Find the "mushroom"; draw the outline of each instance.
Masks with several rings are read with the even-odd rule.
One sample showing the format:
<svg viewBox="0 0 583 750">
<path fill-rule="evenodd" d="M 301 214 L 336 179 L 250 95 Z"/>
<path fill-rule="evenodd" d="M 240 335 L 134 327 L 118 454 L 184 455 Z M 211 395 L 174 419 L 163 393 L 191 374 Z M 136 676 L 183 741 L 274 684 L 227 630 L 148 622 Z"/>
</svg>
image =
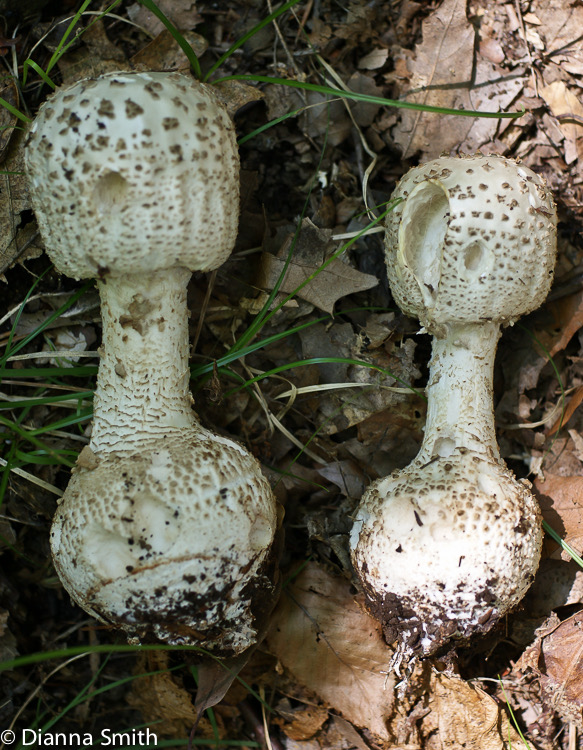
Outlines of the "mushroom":
<svg viewBox="0 0 583 750">
<path fill-rule="evenodd" d="M 426 330 L 434 335 L 427 394 L 429 411 L 420 452 L 409 466 L 371 484 L 357 509 L 351 536 L 352 561 L 363 587 L 369 609 L 381 621 L 387 643 L 399 642 L 392 662 L 396 670 L 420 656 L 432 655 L 452 640 L 467 640 L 473 633 L 486 632 L 520 601 L 533 579 L 539 561 L 542 539 L 540 512 L 526 480 L 517 481 L 500 456 L 495 434 L 493 408 L 493 365 L 501 325 L 512 325 L 519 317 L 537 308 L 543 302 L 552 282 L 556 250 L 556 215 L 552 196 L 542 179 L 529 169 L 505 157 L 477 155 L 465 158 L 442 157 L 408 171 L 392 196 L 400 201 L 386 221 L 386 257 L 390 286 L 396 302 L 405 313 L 418 318 Z"/>
<path fill-rule="evenodd" d="M 195 415 L 189 390 L 187 284 L 193 271 L 215 269 L 230 255 L 237 233 L 239 163 L 233 124 L 210 87 L 178 74 L 122 72 L 78 82 L 55 93 L 41 108 L 32 126 L 26 150 L 26 165 L 33 205 L 46 248 L 57 269 L 77 279 L 96 276 L 102 304 L 103 335 L 91 440 L 81 454 L 52 523 L 51 544 L 55 567 L 67 591 L 81 607 L 101 621 L 120 627 L 135 639 L 156 638 L 171 644 L 195 644 L 222 656 L 240 654 L 258 639 L 263 619 L 276 601 L 277 563 L 274 544 L 281 519 L 274 496 L 255 459 L 239 443 L 203 428 Z"/>
</svg>

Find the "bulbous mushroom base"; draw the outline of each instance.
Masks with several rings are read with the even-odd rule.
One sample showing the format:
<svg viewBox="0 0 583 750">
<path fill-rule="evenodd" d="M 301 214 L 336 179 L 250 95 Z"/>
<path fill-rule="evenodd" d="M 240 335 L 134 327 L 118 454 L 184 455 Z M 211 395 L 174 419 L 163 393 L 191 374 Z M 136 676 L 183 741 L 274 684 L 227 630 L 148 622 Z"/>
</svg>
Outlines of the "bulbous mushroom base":
<svg viewBox="0 0 583 750">
<path fill-rule="evenodd" d="M 216 436 L 200 428 L 160 439 L 132 455 L 95 455 L 86 449 L 59 506 L 53 522 L 51 544 L 55 566 L 66 589 L 81 607 L 101 621 L 123 628 L 129 635 L 141 639 L 156 638 L 170 644 L 198 645 L 224 657 L 239 654 L 255 643 L 277 596 L 277 536 L 280 525 L 278 505 L 256 462 L 238 443 Z"/>
<path fill-rule="evenodd" d="M 415 461 L 406 469 L 374 483 L 365 494 L 357 512 L 351 538 L 352 560 L 362 584 L 370 611 L 382 624 L 386 642 L 398 643 L 396 661 L 410 661 L 414 656 L 431 656 L 452 640 L 463 641 L 473 634 L 486 632 L 521 600 L 532 581 L 539 563 L 542 540 L 540 513 L 536 501 L 523 483 L 517 481 L 503 463 L 468 452 L 436 459 L 421 466 Z"/>
</svg>

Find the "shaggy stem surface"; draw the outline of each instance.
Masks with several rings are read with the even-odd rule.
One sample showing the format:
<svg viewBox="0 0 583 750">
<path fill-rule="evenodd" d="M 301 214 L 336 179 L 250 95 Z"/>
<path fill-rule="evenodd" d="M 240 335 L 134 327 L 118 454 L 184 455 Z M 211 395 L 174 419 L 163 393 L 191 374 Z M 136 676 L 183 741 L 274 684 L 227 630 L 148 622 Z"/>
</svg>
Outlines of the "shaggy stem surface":
<svg viewBox="0 0 583 750">
<path fill-rule="evenodd" d="M 498 460 L 499 452 L 495 432 L 493 406 L 493 370 L 496 348 L 500 333 L 498 323 L 450 325 L 447 338 L 434 338 L 429 381 L 427 388 L 428 410 L 424 439 L 415 463 L 422 464 L 437 457 L 445 458 L 460 448 Z"/>
<path fill-rule="evenodd" d="M 94 420 L 91 447 L 94 452 L 135 452 L 136 446 L 175 431 L 196 426 L 189 386 L 188 356 L 189 352 L 186 289 L 191 272 L 183 268 L 173 268 L 148 274 L 124 275 L 99 282 L 103 327 L 103 340 L 94 409 Z"/>
</svg>

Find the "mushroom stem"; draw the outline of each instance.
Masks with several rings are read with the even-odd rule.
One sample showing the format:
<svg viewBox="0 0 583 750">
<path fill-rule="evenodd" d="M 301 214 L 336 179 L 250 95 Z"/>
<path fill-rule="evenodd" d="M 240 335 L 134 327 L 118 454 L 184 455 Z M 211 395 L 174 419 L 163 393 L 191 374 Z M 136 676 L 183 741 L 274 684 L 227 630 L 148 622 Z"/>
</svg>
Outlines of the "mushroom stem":
<svg viewBox="0 0 583 750">
<path fill-rule="evenodd" d="M 408 171 L 392 196 L 400 200 L 387 218 L 386 245 L 387 270 L 394 299 L 405 313 L 415 317 L 435 336 L 428 389 L 429 409 L 422 449 L 410 465 L 370 484 L 355 513 L 351 539 L 351 557 L 371 612 L 380 619 L 387 643 L 397 643 L 393 666 L 398 672 L 402 660 L 409 664 L 420 655 L 431 656 L 452 642 L 466 642 L 473 634 L 487 632 L 519 602 L 532 581 L 540 559 L 542 536 L 540 512 L 527 482 L 515 479 L 500 456 L 494 433 L 492 393 L 494 355 L 501 325 L 509 325 L 541 304 L 550 287 L 556 251 L 556 213 L 552 195 L 541 178 L 526 167 L 503 157 L 478 155 L 461 158 L 444 156 Z"/>
<path fill-rule="evenodd" d="M 255 458 L 236 442 L 203 428 L 192 411 L 188 363 L 189 344 L 186 286 L 192 272 L 215 270 L 226 260 L 235 243 L 238 225 L 239 163 L 234 125 L 211 87 L 175 73 L 122 72 L 80 81 L 57 91 L 41 108 L 31 129 L 25 157 L 32 200 L 46 248 L 59 271 L 80 278 L 97 277 L 102 300 L 103 340 L 92 440 L 81 453 L 52 523 L 51 546 L 55 568 L 74 601 L 102 622 L 121 627 L 130 637 L 201 646 L 220 656 L 240 655 L 260 639 L 279 592 L 278 558 L 282 512 Z"/>
<path fill-rule="evenodd" d="M 496 439 L 492 401 L 492 388 L 494 357 L 500 332 L 498 323 L 464 324 L 449 326 L 445 338 L 434 338 L 429 381 L 427 388 L 428 412 L 423 443 L 414 463 L 421 465 L 437 457 L 445 458 L 461 448 L 498 460 L 499 452 Z"/>
<path fill-rule="evenodd" d="M 103 338 L 94 412 L 95 417 L 90 448 L 95 452 L 134 452 L 137 445 L 152 441 L 171 431 L 192 427 L 195 422 L 189 389 L 188 346 L 188 325 L 186 299 L 186 289 L 191 272 L 184 268 L 172 268 L 150 273 L 110 277 L 98 283 L 101 298 L 103 326 Z"/>
</svg>

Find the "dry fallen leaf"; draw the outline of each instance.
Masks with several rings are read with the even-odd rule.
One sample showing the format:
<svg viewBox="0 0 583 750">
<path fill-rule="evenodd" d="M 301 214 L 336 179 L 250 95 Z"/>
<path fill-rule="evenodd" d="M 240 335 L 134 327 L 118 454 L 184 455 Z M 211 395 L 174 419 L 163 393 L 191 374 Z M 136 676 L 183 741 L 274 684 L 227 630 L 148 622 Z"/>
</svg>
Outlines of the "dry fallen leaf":
<svg viewBox="0 0 583 750">
<path fill-rule="evenodd" d="M 169 31 L 165 27 L 159 34 L 135 54 L 130 61 L 138 69 L 162 71 L 178 71 L 186 73 L 190 70 L 190 61 L 178 43 Z M 199 58 L 208 48 L 208 42 L 201 36 L 193 32 L 185 31 L 182 35 Z"/>
<path fill-rule="evenodd" d="M 544 697 L 550 705 L 565 721 L 574 723 L 583 730 L 583 612 L 579 611 L 559 624 L 556 617 L 538 631 L 534 644 L 527 650 L 517 665 L 519 669 L 531 669 L 539 676 Z"/>
<path fill-rule="evenodd" d="M 544 481 L 539 478 L 534 481 L 534 486 L 544 519 L 562 538 L 578 552 L 583 551 L 583 476 L 560 476 L 546 473 Z M 572 559 L 558 548 L 550 557 L 568 560 Z"/>
<path fill-rule="evenodd" d="M 148 652 L 140 661 L 139 672 L 154 672 L 137 677 L 132 684 L 132 690 L 128 697 L 128 703 L 140 711 L 148 723 L 156 721 L 155 730 L 158 735 L 165 736 L 188 736 L 196 718 L 196 713 L 190 695 L 178 681 L 167 671 L 157 672 L 168 667 L 168 653 L 161 651 Z"/>
<path fill-rule="evenodd" d="M 465 0 L 445 0 L 424 21 L 422 27 L 423 41 L 416 46 L 413 58 L 409 65 L 411 69 L 410 79 L 406 87 L 401 80 L 401 97 L 406 96 L 407 101 L 448 108 L 479 110 L 494 112 L 506 109 L 514 100 L 523 86 L 521 76 L 510 76 L 487 57 L 474 54 L 476 28 L 467 20 Z M 401 121 L 393 130 L 394 142 L 402 148 L 404 158 L 421 151 L 425 160 L 434 158 L 444 151 L 455 149 L 470 154 L 493 140 L 500 125 L 498 120 L 449 116 L 404 109 L 401 113 Z"/>
<path fill-rule="evenodd" d="M 352 723 L 362 728 L 367 728 L 380 739 L 389 740 L 387 724 L 393 710 L 393 693 L 394 679 L 386 671 L 392 652 L 383 640 L 379 623 L 359 608 L 354 599 L 349 581 L 330 574 L 315 563 L 308 563 L 293 583 L 284 590 L 267 637 L 267 646 L 296 679 Z"/>
<path fill-rule="evenodd" d="M 509 750 L 520 746 L 520 737 L 512 725 L 508 716 L 501 712 L 495 700 L 481 689 L 470 684 L 459 678 L 438 674 L 432 675 L 428 705 L 431 710 L 424 718 L 421 725 L 422 733 L 429 738 L 423 750 L 457 750 L 464 748 L 471 750 Z"/>
<path fill-rule="evenodd" d="M 318 467 L 318 473 L 339 488 L 342 493 L 348 497 L 356 499 L 361 497 L 366 487 L 367 481 L 361 466 L 351 459 L 339 460 Z"/>
<path fill-rule="evenodd" d="M 339 259 L 334 259 L 326 268 L 315 276 L 308 284 L 298 291 L 297 296 L 309 302 L 325 312 L 332 314 L 336 301 L 347 295 L 372 288 L 380 283 L 375 276 L 363 273 L 353 268 Z M 317 227 L 308 219 L 304 219 L 293 253 L 292 258 L 280 288 L 281 292 L 290 293 L 319 269 L 334 246 L 330 240 L 331 232 Z M 267 290 L 273 289 L 285 266 L 285 261 L 293 238 L 291 236 L 279 252 L 278 257 L 266 252 L 262 253 L 260 269 L 256 285 Z"/>
<path fill-rule="evenodd" d="M 0 109 L 0 160 L 4 161 L 4 156 L 14 130 L 18 126 L 23 125 L 4 105 Z M 0 86 L 0 97 L 14 107 L 18 108 L 20 104 L 18 88 L 14 79 L 11 75 L 4 77 Z"/>
<path fill-rule="evenodd" d="M 564 426 L 565 426 L 583 401 L 583 386 L 578 386 L 572 393 L 564 407 L 564 411 L 551 427 L 548 433 L 549 437 L 553 435 Z"/>
<path fill-rule="evenodd" d="M 543 558 L 541 562 L 532 585 L 523 601 L 525 611 L 532 617 L 548 617 L 553 610 L 567 605 L 583 603 L 583 570 L 576 562 L 547 558 Z"/>
<path fill-rule="evenodd" d="M 8 626 L 9 612 L 3 608 L 0 608 L 0 659 L 3 661 L 7 661 L 16 658 L 19 654 L 17 646 L 17 641 L 15 637 Z"/>
<path fill-rule="evenodd" d="M 551 358 L 564 349 L 571 339 L 583 325 L 583 292 L 580 291 L 547 304 L 547 307 L 553 315 L 554 319 L 554 325 L 552 328 L 557 331 L 556 335 L 549 341 L 544 342 L 546 347 L 549 351 Z"/>
<path fill-rule="evenodd" d="M 314 393 L 314 405 L 309 407 L 311 418 L 315 407 L 320 417 L 320 432 L 329 435 L 360 423 L 374 414 L 393 406 L 399 413 L 411 407 L 412 394 L 402 391 L 405 384 L 412 384 L 419 376 L 414 360 L 415 343 L 411 340 L 400 347 L 389 345 L 368 351 L 362 337 L 355 333 L 352 325 L 335 320 L 332 324 L 319 323 L 303 330 L 299 333 L 303 358 L 337 358 L 342 361 L 320 364 L 316 382 L 333 385 L 333 389 Z M 390 433 L 383 434 L 383 426 L 379 438 L 383 443 L 383 450 L 393 450 L 388 440 Z M 368 363 L 374 367 L 347 364 L 345 360 Z M 353 383 L 355 387 L 336 387 Z M 390 418 L 385 422 L 390 425 Z"/>
<path fill-rule="evenodd" d="M 328 718 L 328 711 L 322 707 L 301 704 L 292 708 L 288 700 L 285 699 L 277 705 L 277 710 L 278 716 L 272 719 L 272 723 L 279 726 L 288 738 L 295 740 L 306 740 L 312 738 L 321 728 Z M 284 706 L 284 702 L 288 704 Z"/>
<path fill-rule="evenodd" d="M 201 15 L 197 12 L 195 0 L 157 0 L 156 5 L 173 24 L 181 31 L 189 30 L 193 28 L 202 21 Z M 127 7 L 127 12 L 132 21 L 145 28 L 153 34 L 157 34 L 165 28 L 161 20 L 152 12 L 140 3 L 135 3 Z"/>
<path fill-rule="evenodd" d="M 461 107 L 466 92 L 463 88 L 471 78 L 474 41 L 474 30 L 467 20 L 465 0 L 446 0 L 425 19 L 422 26 L 422 42 L 416 46 L 410 85 L 412 91 L 422 90 L 407 97 L 407 100 L 434 106 L 451 107 Z M 448 127 L 444 128 L 443 115 L 403 109 L 400 125 L 393 131 L 394 140 L 403 149 L 403 158 L 420 151 L 426 154 L 433 152 L 439 153 L 449 147 L 443 143 L 443 131 L 456 131 L 452 136 L 458 144 L 464 138 L 471 121 L 448 122 Z M 436 135 L 438 143 L 434 143 Z"/>
<path fill-rule="evenodd" d="M 565 138 L 564 153 L 565 163 L 570 164 L 578 159 L 579 155 L 583 155 L 583 128 L 580 123 L 583 116 L 583 106 L 575 93 L 568 88 L 564 81 L 554 81 L 548 85 L 540 88 L 539 93 L 549 107 L 552 114 L 559 122 L 559 126 Z"/>
<path fill-rule="evenodd" d="M 381 97 L 384 93 L 382 88 L 377 86 L 372 76 L 364 75 L 356 71 L 347 81 L 347 85 L 349 90 L 356 93 Z M 361 127 L 368 127 L 373 121 L 380 108 L 380 105 L 368 102 L 356 101 L 350 102 L 350 108 L 354 121 Z"/>
<path fill-rule="evenodd" d="M 331 146 L 337 146 L 344 142 L 353 129 L 353 124 L 348 114 L 345 104 L 337 98 L 332 98 L 328 95 L 313 91 L 302 92 L 302 96 L 295 90 L 294 109 L 298 109 L 307 106 L 302 112 L 299 119 L 300 127 L 309 138 L 316 140 L 325 135 L 327 143 Z M 284 101 L 290 97 L 281 96 L 280 98 Z"/>
<path fill-rule="evenodd" d="M 580 35 L 583 27 L 583 6 L 577 2 L 566 2 L 562 0 L 532 0 L 530 6 L 532 11 L 540 21 L 539 33 L 543 35 L 548 56 L 547 64 L 549 68 L 548 72 L 554 75 L 559 71 L 564 74 L 583 75 L 583 40 Z"/>
<path fill-rule="evenodd" d="M 375 47 L 358 61 L 358 68 L 361 69 L 375 70 L 380 68 L 384 65 L 388 58 L 389 52 L 388 48 L 381 48 Z"/>
<path fill-rule="evenodd" d="M 427 665 L 413 673 L 409 687 L 414 706 L 407 694 L 397 701 L 394 695 L 395 676 L 385 671 L 393 651 L 383 642 L 380 625 L 364 611 L 358 603 L 348 581 L 314 563 L 308 563 L 284 592 L 267 637 L 267 646 L 294 678 L 314 693 L 332 709 L 354 725 L 372 733 L 383 748 L 399 748 L 431 750 L 508 750 L 518 746 L 519 738 L 508 718 L 491 696 L 461 679 L 443 674 L 430 674 Z"/>
<path fill-rule="evenodd" d="M 23 259 L 25 252 L 27 257 L 38 257 L 42 252 L 41 241 L 36 230 L 36 225 L 33 221 L 23 225 L 23 212 L 28 211 L 31 207 L 24 170 L 24 154 L 22 143 L 24 136 L 23 132 L 18 131 L 13 134 L 9 145 L 3 156 L 0 178 L 0 274 L 18 259 Z"/>
</svg>

